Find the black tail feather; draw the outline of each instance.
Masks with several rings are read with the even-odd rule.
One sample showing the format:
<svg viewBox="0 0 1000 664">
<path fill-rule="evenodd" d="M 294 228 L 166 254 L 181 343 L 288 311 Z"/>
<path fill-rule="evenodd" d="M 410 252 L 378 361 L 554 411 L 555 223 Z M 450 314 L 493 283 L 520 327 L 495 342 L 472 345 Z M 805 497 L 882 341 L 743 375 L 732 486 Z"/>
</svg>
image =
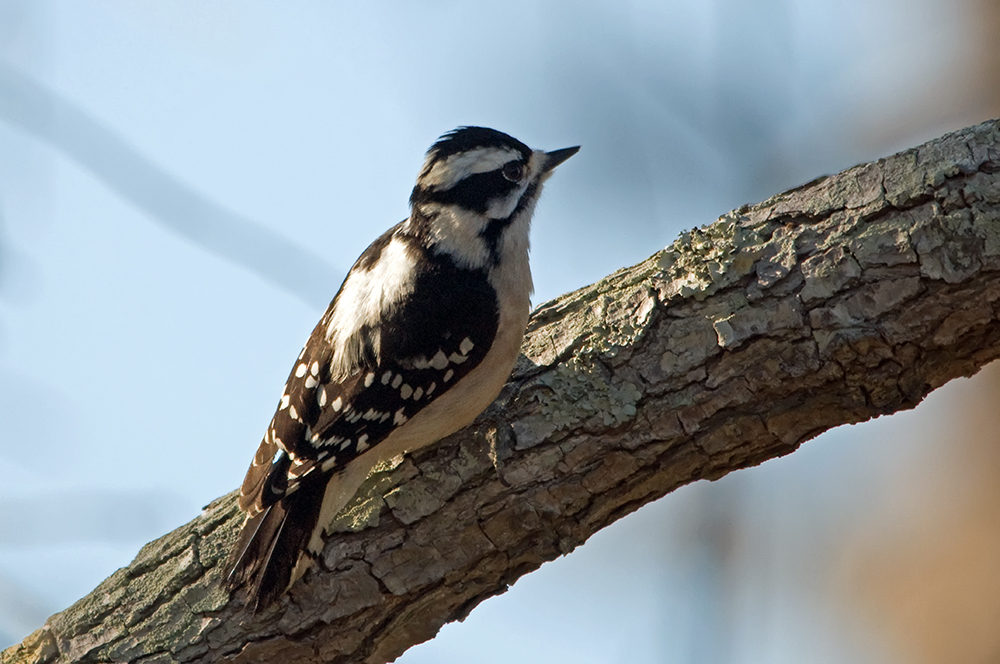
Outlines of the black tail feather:
<svg viewBox="0 0 1000 664">
<path fill-rule="evenodd" d="M 248 603 L 256 613 L 272 604 L 289 586 L 292 572 L 305 549 L 317 523 L 326 483 L 322 477 L 311 477 L 301 483 L 298 490 L 268 507 L 245 523 L 227 564 L 228 574 L 225 583 L 232 590 L 243 589 Z"/>
</svg>

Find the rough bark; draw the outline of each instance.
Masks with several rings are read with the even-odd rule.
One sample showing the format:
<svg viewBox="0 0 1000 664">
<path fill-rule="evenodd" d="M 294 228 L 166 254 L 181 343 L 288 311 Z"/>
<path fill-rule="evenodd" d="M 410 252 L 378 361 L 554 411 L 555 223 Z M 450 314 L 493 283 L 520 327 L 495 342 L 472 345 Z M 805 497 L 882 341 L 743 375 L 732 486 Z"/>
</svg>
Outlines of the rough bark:
<svg viewBox="0 0 1000 664">
<path fill-rule="evenodd" d="M 277 607 L 254 617 L 219 589 L 220 565 L 240 523 L 232 494 L 216 500 L 196 520 L 145 546 L 133 562 L 1 657 L 3 664 L 63 662 L 388 662 L 540 565 L 572 550 L 602 527 L 690 481 L 710 479 L 793 451 L 804 441 L 832 427 L 914 407 L 927 393 L 956 376 L 970 375 L 1000 354 L 1000 122 L 987 122 L 876 162 L 823 178 L 684 234 L 668 248 L 595 284 L 540 306 L 531 319 L 523 357 L 503 395 L 475 425 L 413 457 L 394 459 L 370 479 L 329 536 L 321 563 Z"/>
</svg>

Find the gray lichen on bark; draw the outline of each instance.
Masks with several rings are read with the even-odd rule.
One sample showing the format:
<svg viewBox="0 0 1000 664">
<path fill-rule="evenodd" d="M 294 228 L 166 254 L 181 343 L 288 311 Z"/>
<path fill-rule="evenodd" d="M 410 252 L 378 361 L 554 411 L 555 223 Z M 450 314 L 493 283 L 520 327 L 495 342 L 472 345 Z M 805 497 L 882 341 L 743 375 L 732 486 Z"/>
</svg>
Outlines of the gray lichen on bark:
<svg viewBox="0 0 1000 664">
<path fill-rule="evenodd" d="M 4 662 L 387 662 L 546 562 L 571 551 L 603 526 L 686 483 L 714 478 L 789 452 L 831 427 L 915 406 L 928 392 L 957 376 L 970 375 L 1000 354 L 1000 123 L 989 122 L 733 211 L 711 225 L 684 233 L 668 248 L 599 282 L 542 305 L 533 314 L 519 365 L 501 397 L 473 426 L 415 456 L 393 459 L 372 477 L 334 526 L 319 565 L 274 609 L 254 617 L 219 589 L 220 566 L 241 522 L 232 493 L 213 502 L 196 520 L 145 546 L 133 562 L 1 657 Z"/>
</svg>

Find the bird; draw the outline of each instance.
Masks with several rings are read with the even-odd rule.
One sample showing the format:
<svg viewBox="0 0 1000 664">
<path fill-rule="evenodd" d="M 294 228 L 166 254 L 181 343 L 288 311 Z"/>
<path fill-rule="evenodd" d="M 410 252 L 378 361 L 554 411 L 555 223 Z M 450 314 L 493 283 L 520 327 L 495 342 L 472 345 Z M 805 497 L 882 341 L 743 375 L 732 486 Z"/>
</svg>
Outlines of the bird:
<svg viewBox="0 0 1000 664">
<path fill-rule="evenodd" d="M 307 571 L 322 551 L 324 531 L 380 461 L 423 448 L 470 424 L 496 398 L 512 372 L 525 332 L 533 289 L 529 260 L 529 226 L 544 183 L 557 167 L 579 151 L 579 146 L 550 151 L 534 150 L 508 134 L 486 127 L 462 126 L 443 135 L 428 150 L 409 198 L 410 215 L 377 238 L 357 259 L 293 365 L 276 410 L 243 481 L 238 501 L 245 521 L 227 562 L 224 583 L 231 593 L 240 592 L 255 613 L 272 605 Z"/>
</svg>

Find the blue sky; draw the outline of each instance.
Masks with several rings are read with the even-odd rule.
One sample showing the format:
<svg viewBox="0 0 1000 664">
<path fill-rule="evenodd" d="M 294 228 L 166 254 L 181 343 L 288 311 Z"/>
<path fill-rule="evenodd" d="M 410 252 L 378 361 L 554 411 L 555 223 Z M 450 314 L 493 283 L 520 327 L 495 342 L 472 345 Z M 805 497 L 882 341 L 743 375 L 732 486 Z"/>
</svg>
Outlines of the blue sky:
<svg viewBox="0 0 1000 664">
<path fill-rule="evenodd" d="M 934 105 L 970 54 L 962 11 L 941 0 L 822 3 L 817 0 L 618 2 L 361 3 L 113 0 L 0 0 L 0 507 L 0 645 L 18 639 L 130 560 L 142 543 L 194 517 L 202 505 L 237 486 L 270 417 L 291 363 L 343 274 L 369 241 L 407 214 L 406 200 L 426 148 L 442 133 L 463 123 L 493 126 L 544 150 L 580 144 L 584 149 L 550 181 L 535 218 L 532 257 L 538 303 L 643 259 L 690 227 L 710 222 L 733 207 L 980 120 L 976 109 Z M 521 624 L 514 650 L 496 650 L 500 659 L 654 662 L 672 651 L 682 661 L 716 661 L 687 654 L 665 625 L 693 621 L 685 602 L 712 602 L 676 535 L 688 505 L 712 504 L 700 485 L 645 509 L 562 561 L 550 565 L 401 661 L 457 661 L 491 627 Z M 877 662 L 877 647 L 846 645 L 814 625 L 832 644 L 832 661 L 853 647 Z M 761 653 L 802 653 L 781 632 Z M 843 462 L 803 458 L 789 476 Z M 516 619 L 528 611 L 564 616 L 551 624 Z M 622 555 L 634 555 L 633 574 L 613 578 Z"/>
</svg>

